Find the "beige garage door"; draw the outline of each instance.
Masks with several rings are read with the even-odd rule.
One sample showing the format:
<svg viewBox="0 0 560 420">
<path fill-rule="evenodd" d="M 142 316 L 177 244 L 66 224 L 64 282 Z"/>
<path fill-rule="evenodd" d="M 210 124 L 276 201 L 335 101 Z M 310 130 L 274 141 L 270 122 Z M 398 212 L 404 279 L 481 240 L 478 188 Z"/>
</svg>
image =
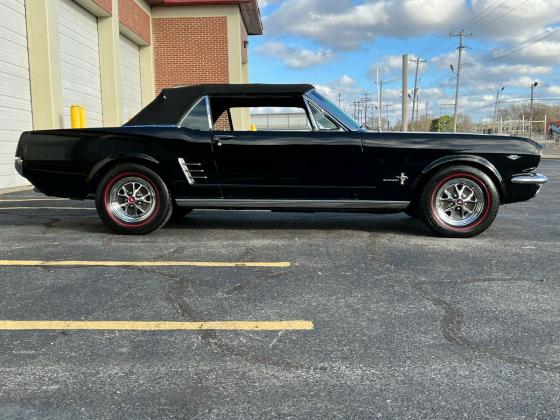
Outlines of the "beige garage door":
<svg viewBox="0 0 560 420">
<path fill-rule="evenodd" d="M 121 86 L 122 108 L 122 114 L 123 122 L 128 121 L 140 111 L 142 106 L 141 89 L 141 83 L 140 62 L 139 49 L 138 45 L 121 34 L 120 37 L 120 68 Z"/>
<path fill-rule="evenodd" d="M 29 184 L 26 180 L 18 175 L 14 168 L 14 157 L 18 139 L 22 131 L 32 130 L 32 122 L 27 35 L 24 0 L 0 0 L 0 189 L 14 187 Z"/>
<path fill-rule="evenodd" d="M 58 20 L 60 44 L 62 84 L 64 109 L 64 127 L 70 127 L 70 113 L 69 109 L 71 105 L 80 105 L 85 107 L 87 111 L 88 127 L 101 127 L 103 123 L 101 92 L 101 83 L 99 57 L 99 48 L 97 18 L 72 0 L 59 0 Z"/>
</svg>

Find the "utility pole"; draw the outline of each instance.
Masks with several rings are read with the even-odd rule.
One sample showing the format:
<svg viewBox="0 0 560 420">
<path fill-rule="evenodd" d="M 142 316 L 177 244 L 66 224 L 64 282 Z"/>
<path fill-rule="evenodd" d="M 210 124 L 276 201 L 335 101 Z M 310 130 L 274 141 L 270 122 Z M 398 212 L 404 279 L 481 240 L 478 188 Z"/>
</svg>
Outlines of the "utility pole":
<svg viewBox="0 0 560 420">
<path fill-rule="evenodd" d="M 403 133 L 408 131 L 408 65 L 409 61 L 408 54 L 403 54 L 402 59 L 402 129 Z"/>
<path fill-rule="evenodd" d="M 499 96 L 501 92 L 505 89 L 505 87 L 501 87 L 503 88 L 497 90 L 496 97 L 495 110 L 493 124 L 492 134 L 495 134 L 496 128 L 498 111 L 499 107 Z"/>
<path fill-rule="evenodd" d="M 460 79 L 462 52 L 465 47 L 464 42 L 464 38 L 468 36 L 472 36 L 472 33 L 467 35 L 463 29 L 458 34 L 450 33 L 450 36 L 459 37 L 460 41 L 458 49 L 458 61 L 456 73 L 456 91 L 455 95 L 454 118 L 454 133 L 457 129 L 458 103 L 459 99 Z"/>
<path fill-rule="evenodd" d="M 429 102 L 430 101 L 426 100 L 425 114 L 426 118 L 426 132 L 429 132 L 429 115 L 428 117 L 429 111 Z"/>
<path fill-rule="evenodd" d="M 419 110 L 421 102 L 419 98 L 419 96 L 417 96 L 416 101 L 417 101 L 416 106 L 416 112 L 415 121 L 418 122 L 419 122 Z M 413 122 L 413 131 L 416 127 L 414 121 Z"/>
<path fill-rule="evenodd" d="M 425 63 L 426 61 L 427 60 L 422 60 L 419 56 L 415 59 L 410 61 L 416 64 L 415 77 L 413 96 L 413 100 L 412 121 L 412 129 L 414 132 L 415 124 L 415 110 L 417 106 L 416 102 L 418 90 L 418 79 L 419 67 L 420 63 Z"/>
<path fill-rule="evenodd" d="M 531 91 L 530 110 L 530 128 L 529 126 L 530 137 L 532 140 L 533 126 L 533 114 L 534 94 L 534 89 L 538 86 L 538 82 L 534 82 L 531 86 Z"/>
<path fill-rule="evenodd" d="M 386 113 L 387 125 L 387 131 L 390 131 L 389 113 L 389 104 L 387 104 L 385 105 L 386 109 Z"/>
<path fill-rule="evenodd" d="M 342 94 L 338 93 L 338 107 L 341 108 L 341 95 Z"/>
<path fill-rule="evenodd" d="M 362 101 L 364 104 L 364 116 L 363 125 L 367 126 L 368 110 L 368 105 L 371 101 L 371 99 L 367 91 L 362 94 L 363 96 Z"/>
<path fill-rule="evenodd" d="M 378 131 L 381 132 L 382 130 L 381 124 L 382 114 L 382 101 L 383 87 L 384 81 L 382 80 L 378 80 L 377 85 L 378 83 Z"/>
</svg>

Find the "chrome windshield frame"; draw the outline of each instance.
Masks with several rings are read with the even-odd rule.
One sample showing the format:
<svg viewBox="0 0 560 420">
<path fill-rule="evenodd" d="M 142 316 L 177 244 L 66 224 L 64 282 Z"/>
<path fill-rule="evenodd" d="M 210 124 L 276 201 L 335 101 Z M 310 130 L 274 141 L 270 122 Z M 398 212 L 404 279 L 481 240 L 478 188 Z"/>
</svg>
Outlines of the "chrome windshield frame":
<svg viewBox="0 0 560 420">
<path fill-rule="evenodd" d="M 352 131 L 348 127 L 336 118 L 329 112 L 319 105 L 305 93 L 303 96 L 309 116 L 311 120 L 314 131 L 332 132 L 347 131 L 345 132 Z M 322 112 L 326 116 L 335 122 L 339 126 L 339 130 L 323 130 L 319 129 L 314 116 L 308 104 L 311 104 Z"/>
</svg>

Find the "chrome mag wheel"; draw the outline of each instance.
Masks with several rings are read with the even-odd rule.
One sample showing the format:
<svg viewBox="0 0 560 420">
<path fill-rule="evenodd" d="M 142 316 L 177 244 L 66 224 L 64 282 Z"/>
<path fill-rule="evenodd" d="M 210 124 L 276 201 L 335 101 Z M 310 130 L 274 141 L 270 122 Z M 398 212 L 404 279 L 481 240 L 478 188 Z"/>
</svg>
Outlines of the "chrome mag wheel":
<svg viewBox="0 0 560 420">
<path fill-rule="evenodd" d="M 435 206 L 438 217 L 448 225 L 456 227 L 463 227 L 468 226 L 477 221 L 483 212 L 485 207 L 485 196 L 480 186 L 475 182 L 466 178 L 455 178 L 445 183 L 437 190 L 435 200 Z"/>
<path fill-rule="evenodd" d="M 149 218 L 155 212 L 157 196 L 155 190 L 149 182 L 142 178 L 130 176 L 118 180 L 111 188 L 107 205 L 109 211 L 120 220 L 126 223 L 139 223 Z"/>
</svg>

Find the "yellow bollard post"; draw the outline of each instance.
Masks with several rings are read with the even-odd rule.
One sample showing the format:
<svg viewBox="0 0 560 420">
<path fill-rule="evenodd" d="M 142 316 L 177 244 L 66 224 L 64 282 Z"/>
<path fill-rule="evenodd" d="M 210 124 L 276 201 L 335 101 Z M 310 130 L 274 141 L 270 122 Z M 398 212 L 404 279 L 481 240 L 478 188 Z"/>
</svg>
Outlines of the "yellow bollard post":
<svg viewBox="0 0 560 420">
<path fill-rule="evenodd" d="M 80 107 L 79 109 L 80 113 L 80 128 L 86 128 L 87 126 L 86 111 L 85 107 L 81 106 Z"/>
<path fill-rule="evenodd" d="M 76 105 L 72 105 L 70 108 L 70 112 L 71 128 L 80 128 L 80 107 Z"/>
</svg>

